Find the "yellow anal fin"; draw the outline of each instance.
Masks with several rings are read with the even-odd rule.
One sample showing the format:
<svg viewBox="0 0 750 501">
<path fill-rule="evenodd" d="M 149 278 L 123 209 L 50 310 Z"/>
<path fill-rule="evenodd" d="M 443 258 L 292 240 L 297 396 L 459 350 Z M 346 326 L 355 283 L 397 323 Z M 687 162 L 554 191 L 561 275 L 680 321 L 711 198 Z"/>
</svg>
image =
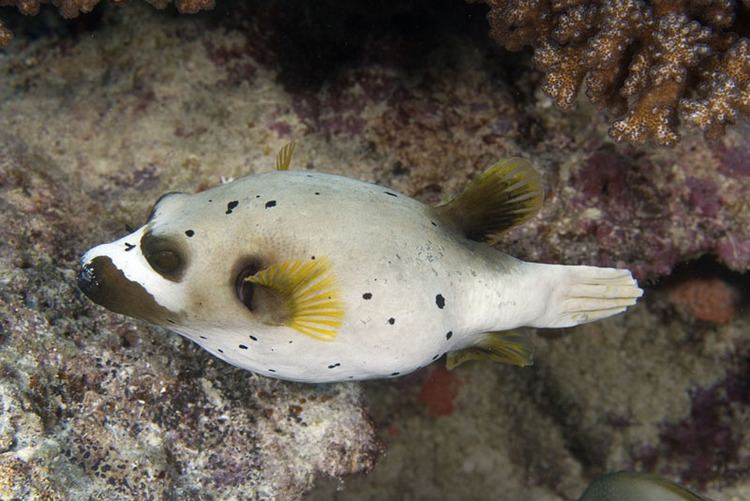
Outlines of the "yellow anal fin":
<svg viewBox="0 0 750 501">
<path fill-rule="evenodd" d="M 326 341 L 334 340 L 343 322 L 344 309 L 329 259 L 324 258 L 315 260 L 305 261 L 285 261 L 272 265 L 245 279 L 247 281 L 267 289 L 280 300 L 276 302 L 268 303 L 268 307 L 284 309 L 284 311 L 266 313 L 266 317 L 283 318 L 283 324 L 301 333 L 316 339 Z"/>
<path fill-rule="evenodd" d="M 543 201 L 543 191 L 539 174 L 531 165 L 529 161 L 521 158 L 508 158 L 491 167 L 471 183 L 463 193 L 450 202 L 435 209 L 443 220 L 458 227 L 467 238 L 478 241 L 488 241 L 494 244 L 504 232 L 526 221 L 538 213 Z"/>
<path fill-rule="evenodd" d="M 291 163 L 296 145 L 295 141 L 291 141 L 280 149 L 277 155 L 276 160 L 276 171 L 284 171 L 288 170 Z"/>
<path fill-rule="evenodd" d="M 489 360 L 494 362 L 524 367 L 533 364 L 533 346 L 529 338 L 523 334 L 512 331 L 506 332 L 486 332 L 475 345 L 458 351 L 447 353 L 446 367 L 450 370 L 465 362 L 472 360 Z"/>
</svg>

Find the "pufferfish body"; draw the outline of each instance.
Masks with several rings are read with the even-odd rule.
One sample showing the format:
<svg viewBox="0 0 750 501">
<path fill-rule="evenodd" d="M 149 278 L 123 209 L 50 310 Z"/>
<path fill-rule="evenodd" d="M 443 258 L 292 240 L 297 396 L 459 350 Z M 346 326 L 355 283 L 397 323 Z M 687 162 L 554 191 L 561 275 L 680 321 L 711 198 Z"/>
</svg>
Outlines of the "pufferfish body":
<svg viewBox="0 0 750 501">
<path fill-rule="evenodd" d="M 634 303 L 642 293 L 628 270 L 522 262 L 489 246 L 501 233 L 536 214 L 542 201 L 539 175 L 524 159 L 503 160 L 475 180 L 464 193 L 446 205 L 433 208 L 390 189 L 336 175 L 286 170 L 292 154 L 288 147 L 280 152 L 277 171 L 250 176 L 196 194 L 168 193 L 156 203 L 145 226 L 119 240 L 93 248 L 83 256 L 79 286 L 93 301 L 114 311 L 161 325 L 190 339 L 214 355 L 234 365 L 267 376 L 303 382 L 326 382 L 392 377 L 409 373 L 447 354 L 449 366 L 480 357 L 522 366 L 531 363 L 531 345 L 525 337 L 512 331 L 519 327 L 567 327 L 615 315 Z"/>
</svg>

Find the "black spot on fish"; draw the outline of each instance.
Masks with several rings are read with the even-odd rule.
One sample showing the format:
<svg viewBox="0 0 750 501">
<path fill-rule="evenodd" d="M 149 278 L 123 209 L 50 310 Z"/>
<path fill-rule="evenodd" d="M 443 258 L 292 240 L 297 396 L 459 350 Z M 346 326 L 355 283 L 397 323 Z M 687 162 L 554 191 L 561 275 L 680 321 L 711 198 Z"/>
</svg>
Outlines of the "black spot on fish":
<svg viewBox="0 0 750 501">
<path fill-rule="evenodd" d="M 218 352 L 223 354 L 225 352 L 221 349 L 216 350 L 218 351 Z"/>
<path fill-rule="evenodd" d="M 207 337 L 203 336 L 199 336 L 200 339 L 207 340 Z"/>
<path fill-rule="evenodd" d="M 362 297 L 366 300 L 370 300 L 372 297 L 372 293 L 366 292 L 368 293 L 364 293 Z"/>
<path fill-rule="evenodd" d="M 227 204 L 227 209 L 226 214 L 231 214 L 233 210 L 234 209 L 238 206 L 239 202 L 237 201 L 232 201 Z"/>
<path fill-rule="evenodd" d="M 316 192 L 313 194 L 317 195 L 320 195 L 320 192 Z"/>
<path fill-rule="evenodd" d="M 245 345 L 241 344 L 238 347 L 241 349 L 246 350 L 249 348 Z"/>
<path fill-rule="evenodd" d="M 437 360 L 440 356 L 440 354 L 435 354 L 437 355 L 434 355 L 432 359 L 433 361 Z"/>
<path fill-rule="evenodd" d="M 400 372 L 395 372 L 391 373 L 391 376 L 396 376 L 400 375 Z"/>
<path fill-rule="evenodd" d="M 446 339 L 449 340 L 453 336 L 453 332 L 451 331 L 449 331 L 446 335 Z"/>
<path fill-rule="evenodd" d="M 191 229 L 187 230 L 186 229 L 185 233 L 187 237 L 191 237 L 194 236 L 195 232 Z"/>
<path fill-rule="evenodd" d="M 333 369 L 340 366 L 342 364 L 338 363 L 336 363 L 334 364 L 328 365 L 328 369 Z"/>
<path fill-rule="evenodd" d="M 176 324 L 176 322 L 172 319 L 167 319 L 168 323 L 172 324 Z"/>
<path fill-rule="evenodd" d="M 311 256 L 311 260 L 315 260 L 317 258 L 315 256 Z"/>
<path fill-rule="evenodd" d="M 433 221 L 431 221 L 432 226 L 438 227 L 437 226 L 437 224 Z"/>
<path fill-rule="evenodd" d="M 390 325 L 394 325 L 395 323 L 395 318 L 392 318 L 392 317 L 388 319 L 388 322 Z"/>
<path fill-rule="evenodd" d="M 135 248 L 135 245 L 131 244 L 126 242 L 125 245 L 126 248 L 125 249 L 126 252 L 130 251 Z"/>
<path fill-rule="evenodd" d="M 445 305 L 445 298 L 440 294 L 439 293 L 436 297 L 436 303 L 438 307 L 438 308 L 443 309 Z"/>
<path fill-rule="evenodd" d="M 212 203 L 212 199 L 209 199 L 208 202 L 211 203 Z"/>
<path fill-rule="evenodd" d="M 273 369 L 268 369 L 269 372 L 275 373 L 277 371 Z"/>
<path fill-rule="evenodd" d="M 385 191 L 387 192 L 383 192 L 386 194 L 393 197 L 398 197 L 398 195 L 391 192 Z"/>
<path fill-rule="evenodd" d="M 271 200 L 271 201 L 266 202 L 265 207 L 266 209 L 271 208 L 276 206 L 276 202 L 275 200 Z"/>
<path fill-rule="evenodd" d="M 249 336 L 251 340 L 256 341 L 258 341 L 258 339 L 254 336 L 251 335 Z"/>
<path fill-rule="evenodd" d="M 256 194 L 256 198 L 260 198 L 260 197 L 259 193 L 257 196 Z"/>
</svg>

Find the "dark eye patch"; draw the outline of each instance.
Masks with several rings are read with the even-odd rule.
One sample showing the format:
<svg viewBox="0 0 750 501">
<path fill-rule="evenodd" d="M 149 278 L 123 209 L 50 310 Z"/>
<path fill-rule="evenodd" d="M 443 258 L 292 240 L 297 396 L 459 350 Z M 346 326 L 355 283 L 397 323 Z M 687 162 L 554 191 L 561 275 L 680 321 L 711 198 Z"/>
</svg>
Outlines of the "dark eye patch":
<svg viewBox="0 0 750 501">
<path fill-rule="evenodd" d="M 181 280 L 187 265 L 185 248 L 176 240 L 168 237 L 155 235 L 147 230 L 141 239 L 140 243 L 142 253 L 152 269 L 168 280 L 177 282 Z"/>
</svg>

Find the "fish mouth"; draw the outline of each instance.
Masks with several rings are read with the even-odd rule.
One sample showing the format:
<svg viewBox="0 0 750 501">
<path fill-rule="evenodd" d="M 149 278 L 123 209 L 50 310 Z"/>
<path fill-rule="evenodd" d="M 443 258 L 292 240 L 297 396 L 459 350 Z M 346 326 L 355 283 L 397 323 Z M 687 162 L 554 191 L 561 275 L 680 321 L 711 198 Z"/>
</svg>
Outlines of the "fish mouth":
<svg viewBox="0 0 750 501">
<path fill-rule="evenodd" d="M 85 295 L 96 302 L 94 298 L 95 298 L 97 292 L 101 286 L 100 282 L 97 280 L 94 268 L 90 263 L 82 264 L 82 268 L 77 278 L 77 286 Z"/>
</svg>

